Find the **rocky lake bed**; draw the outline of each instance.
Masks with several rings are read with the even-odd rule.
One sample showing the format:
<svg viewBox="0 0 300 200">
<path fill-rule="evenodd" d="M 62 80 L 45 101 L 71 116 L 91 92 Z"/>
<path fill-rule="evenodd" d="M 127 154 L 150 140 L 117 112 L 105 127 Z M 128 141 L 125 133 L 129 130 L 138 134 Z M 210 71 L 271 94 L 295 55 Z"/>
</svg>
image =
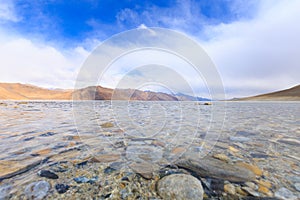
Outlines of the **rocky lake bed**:
<svg viewBox="0 0 300 200">
<path fill-rule="evenodd" d="M 68 101 L 52 102 L 34 101 L 30 102 L 16 101 L 2 101 L 0 105 L 1 142 L 0 147 L 0 199 L 198 199 L 300 199 L 300 103 L 286 102 L 226 102 L 226 110 L 218 110 L 217 102 L 210 105 L 192 102 L 131 102 L 124 110 L 122 104 L 113 104 L 109 101 L 86 103 L 78 105 Z M 223 116 L 226 112 L 223 119 L 214 121 L 213 115 Z"/>
</svg>

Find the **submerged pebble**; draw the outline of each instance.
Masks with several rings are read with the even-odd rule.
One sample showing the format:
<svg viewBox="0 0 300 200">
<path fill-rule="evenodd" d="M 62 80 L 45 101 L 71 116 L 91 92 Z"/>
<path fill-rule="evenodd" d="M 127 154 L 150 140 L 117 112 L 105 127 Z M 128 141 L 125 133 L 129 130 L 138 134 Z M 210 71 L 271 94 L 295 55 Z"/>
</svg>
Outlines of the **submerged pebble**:
<svg viewBox="0 0 300 200">
<path fill-rule="evenodd" d="M 55 188 L 57 191 L 57 192 L 61 194 L 66 192 L 70 187 L 69 185 L 63 184 L 57 184 L 56 183 Z"/>
<path fill-rule="evenodd" d="M 29 200 L 41 200 L 45 197 L 46 197 L 50 188 L 50 184 L 48 182 L 44 181 L 37 181 L 39 182 L 34 182 L 30 184 L 26 187 L 24 192 L 26 196 Z"/>
<path fill-rule="evenodd" d="M 48 170 L 40 170 L 38 173 L 39 176 L 51 179 L 58 179 L 59 178 L 58 175 L 53 172 L 52 172 Z"/>
<path fill-rule="evenodd" d="M 160 180 L 159 181 L 157 186 L 158 194 L 164 199 L 170 199 L 181 200 L 185 199 L 194 200 L 202 200 L 203 198 L 203 194 L 204 192 L 200 181 L 194 177 L 190 175 L 180 174 L 175 174 L 164 177 Z"/>
<path fill-rule="evenodd" d="M 0 200 L 9 198 L 10 194 L 10 189 L 11 191 L 12 187 L 11 185 L 1 185 L 0 188 Z"/>
<path fill-rule="evenodd" d="M 275 197 L 282 199 L 294 200 L 299 199 L 292 193 L 294 192 L 292 192 L 286 188 L 283 187 L 281 188 L 275 192 Z"/>
</svg>

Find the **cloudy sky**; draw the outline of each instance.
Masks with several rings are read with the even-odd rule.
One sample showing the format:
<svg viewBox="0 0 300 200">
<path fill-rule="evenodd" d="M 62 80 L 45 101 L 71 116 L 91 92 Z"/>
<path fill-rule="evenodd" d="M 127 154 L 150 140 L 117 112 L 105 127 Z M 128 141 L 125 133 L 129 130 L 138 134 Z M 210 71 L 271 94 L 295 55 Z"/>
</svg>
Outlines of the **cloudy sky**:
<svg viewBox="0 0 300 200">
<path fill-rule="evenodd" d="M 0 82 L 18 82 L 32 84 L 50 88 L 73 88 L 78 73 L 82 65 L 94 48 L 113 35 L 131 29 L 142 27 L 161 27 L 179 31 L 198 41 L 213 61 L 222 79 L 228 98 L 252 95 L 291 87 L 300 83 L 299 77 L 300 73 L 300 0 L 238 0 L 234 1 L 226 0 L 204 0 L 198 1 L 182 0 L 174 1 L 168 0 L 164 1 L 158 0 L 147 1 L 129 0 L 118 1 L 109 0 L 105 1 L 91 0 L 42 0 L 0 0 Z M 110 86 L 110 77 L 102 80 L 104 85 Z M 113 70 L 118 76 L 124 69 L 119 65 L 119 73 Z"/>
</svg>

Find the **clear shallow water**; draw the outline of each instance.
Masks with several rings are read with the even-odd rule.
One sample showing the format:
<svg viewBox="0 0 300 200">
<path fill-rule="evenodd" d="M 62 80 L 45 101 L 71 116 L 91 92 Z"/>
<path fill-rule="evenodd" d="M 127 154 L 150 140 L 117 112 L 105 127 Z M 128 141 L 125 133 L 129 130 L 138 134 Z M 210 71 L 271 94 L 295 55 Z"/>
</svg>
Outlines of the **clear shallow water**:
<svg viewBox="0 0 300 200">
<path fill-rule="evenodd" d="M 0 161 L 7 160 L 12 160 L 25 165 L 32 160 L 52 156 L 52 162 L 63 159 L 82 160 L 90 156 L 119 155 L 118 160 L 126 165 L 133 161 L 147 160 L 157 164 L 175 161 L 184 151 L 197 154 L 202 153 L 206 154 L 223 153 L 229 156 L 233 161 L 238 160 L 253 162 L 269 174 L 269 179 L 279 187 L 286 187 L 294 191 L 293 184 L 300 182 L 300 103 L 290 102 L 226 102 L 226 111 L 216 103 L 212 106 L 199 105 L 195 102 L 129 102 L 120 102 L 111 104 L 111 101 L 99 101 L 95 102 L 79 102 L 73 105 L 72 102 L 29 102 L 24 104 L 19 102 L 5 102 L 0 107 Z M 75 148 L 80 149 L 79 153 L 72 153 L 68 155 L 55 157 Z M 113 123 L 112 127 L 100 127 L 105 122 Z M 227 150 L 231 146 L 239 151 L 235 154 Z M 160 141 L 160 145 L 154 142 Z"/>
</svg>

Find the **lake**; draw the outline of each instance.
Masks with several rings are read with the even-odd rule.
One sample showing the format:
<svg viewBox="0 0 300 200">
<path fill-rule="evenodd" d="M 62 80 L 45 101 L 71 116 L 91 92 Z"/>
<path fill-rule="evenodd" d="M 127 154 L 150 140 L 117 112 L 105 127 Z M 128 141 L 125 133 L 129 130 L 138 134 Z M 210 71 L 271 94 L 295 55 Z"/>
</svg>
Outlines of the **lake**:
<svg viewBox="0 0 300 200">
<path fill-rule="evenodd" d="M 101 101 L 79 102 L 57 101 L 3 101 L 0 105 L 0 172 L 0 200 L 2 195 L 6 198 L 18 199 L 27 196 L 26 187 L 34 181 L 47 180 L 50 185 L 47 194 L 47 198 L 62 198 L 56 191 L 57 180 L 38 176 L 37 172 L 42 169 L 50 169 L 60 176 L 59 182 L 70 186 L 64 198 L 79 198 L 84 194 L 89 194 L 100 199 L 105 197 L 113 199 L 128 199 L 134 192 L 124 192 L 126 184 L 116 191 L 112 188 L 115 183 L 121 184 L 114 179 L 121 173 L 126 174 L 133 173 L 129 166 L 133 163 L 140 163 L 145 161 L 152 164 L 158 169 L 162 166 L 173 165 L 182 155 L 187 154 L 197 156 L 201 159 L 206 156 L 214 156 L 229 163 L 245 162 L 257 167 L 262 172 L 254 182 L 253 191 L 248 191 L 248 195 L 253 196 L 270 196 L 290 195 L 291 199 L 300 197 L 299 191 L 300 179 L 300 102 L 212 102 L 212 105 L 203 105 L 203 102 L 179 102 Z M 131 185 L 129 190 L 137 186 L 136 193 L 145 193 L 141 198 L 158 198 L 155 189 L 150 189 L 154 178 L 144 179 L 139 180 L 142 186 Z M 95 182 L 93 186 L 89 183 L 79 184 L 74 182 L 75 177 L 86 177 Z M 269 182 L 266 192 L 259 189 L 259 181 Z M 114 192 L 121 196 L 113 198 Z"/>
</svg>

